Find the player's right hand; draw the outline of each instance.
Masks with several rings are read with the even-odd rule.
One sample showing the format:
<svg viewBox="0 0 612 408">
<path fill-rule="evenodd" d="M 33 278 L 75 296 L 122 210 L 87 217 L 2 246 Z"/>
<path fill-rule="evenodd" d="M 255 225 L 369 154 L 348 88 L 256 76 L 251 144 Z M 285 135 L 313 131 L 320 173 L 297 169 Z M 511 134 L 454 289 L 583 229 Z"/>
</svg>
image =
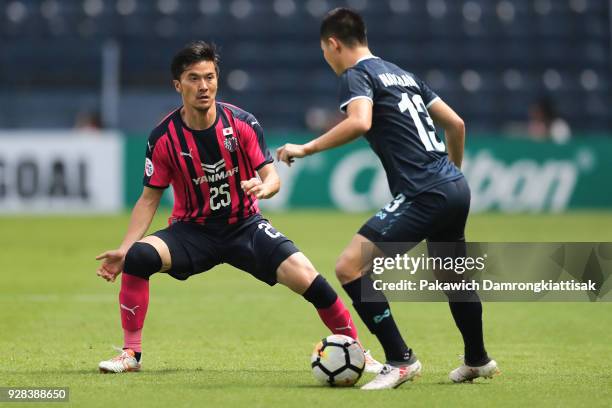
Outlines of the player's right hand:
<svg viewBox="0 0 612 408">
<path fill-rule="evenodd" d="M 97 275 L 109 282 L 114 282 L 117 276 L 122 272 L 124 264 L 125 257 L 125 253 L 120 250 L 111 250 L 103 253 L 97 256 L 95 260 L 102 260 L 102 264 L 100 266 L 97 270 Z"/>
<path fill-rule="evenodd" d="M 300 145 L 287 143 L 276 150 L 277 160 L 284 162 L 289 166 L 293 163 L 295 158 L 301 158 L 306 156 L 306 150 L 304 145 Z"/>
</svg>

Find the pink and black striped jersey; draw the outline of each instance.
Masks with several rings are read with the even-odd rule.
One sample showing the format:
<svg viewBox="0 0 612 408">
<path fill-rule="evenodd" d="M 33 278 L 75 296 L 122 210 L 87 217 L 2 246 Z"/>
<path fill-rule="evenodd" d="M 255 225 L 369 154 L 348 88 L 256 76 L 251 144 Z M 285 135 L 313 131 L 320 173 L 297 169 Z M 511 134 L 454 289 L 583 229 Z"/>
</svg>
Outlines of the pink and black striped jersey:
<svg viewBox="0 0 612 408">
<path fill-rule="evenodd" d="M 213 221 L 233 224 L 260 212 L 255 196 L 244 193 L 240 187 L 240 182 L 256 177 L 256 171 L 273 160 L 264 140 L 262 127 L 253 115 L 237 107 L 228 104 L 216 102 L 217 117 L 213 126 L 205 130 L 194 130 L 187 127 L 181 117 L 180 108 L 172 112 L 152 131 L 147 144 L 143 185 L 149 187 L 162 189 L 172 185 L 174 193 L 174 206 L 169 222 L 186 221 L 205 223 Z"/>
</svg>

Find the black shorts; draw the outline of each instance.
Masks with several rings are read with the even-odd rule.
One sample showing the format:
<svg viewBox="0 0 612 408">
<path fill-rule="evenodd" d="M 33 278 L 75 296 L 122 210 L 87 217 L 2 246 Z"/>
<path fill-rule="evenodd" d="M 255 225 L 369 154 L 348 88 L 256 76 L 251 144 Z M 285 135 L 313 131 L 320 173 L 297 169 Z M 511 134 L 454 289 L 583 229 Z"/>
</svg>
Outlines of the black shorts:
<svg viewBox="0 0 612 408">
<path fill-rule="evenodd" d="M 405 252 L 421 241 L 451 243 L 462 243 L 465 248 L 465 227 L 470 205 L 470 191 L 466 179 L 462 178 L 442 184 L 409 200 L 402 194 L 398 194 L 395 199 L 379 211 L 362 226 L 358 233 L 374 243 L 398 243 L 398 248 L 391 245 L 378 245 L 385 253 L 398 253 Z M 460 253 L 463 248 L 458 248 Z"/>
<path fill-rule="evenodd" d="M 204 272 L 222 263 L 227 263 L 252 275 L 256 278 L 272 286 L 277 283 L 276 272 L 279 265 L 290 256 L 299 251 L 292 241 L 279 232 L 265 219 L 259 214 L 233 225 L 212 223 L 203 225 L 190 222 L 177 222 L 162 230 L 158 231 L 153 234 L 163 240 L 169 247 L 172 265 L 168 273 L 173 277 L 183 281 L 193 275 Z"/>
</svg>

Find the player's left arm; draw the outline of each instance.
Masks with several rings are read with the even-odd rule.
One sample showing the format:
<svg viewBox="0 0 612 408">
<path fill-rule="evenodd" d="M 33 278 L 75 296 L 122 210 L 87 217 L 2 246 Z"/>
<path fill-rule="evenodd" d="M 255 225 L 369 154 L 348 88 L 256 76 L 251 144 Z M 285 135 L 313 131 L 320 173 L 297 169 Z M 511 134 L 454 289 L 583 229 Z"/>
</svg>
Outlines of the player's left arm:
<svg viewBox="0 0 612 408">
<path fill-rule="evenodd" d="M 373 106 L 371 100 L 366 98 L 358 98 L 349 103 L 347 109 L 347 118 L 319 137 L 303 145 L 291 144 L 287 144 L 277 149 L 277 160 L 285 162 L 289 167 L 295 158 L 300 158 L 343 145 L 349 143 L 368 131 L 371 127 Z"/>
<path fill-rule="evenodd" d="M 280 190 L 280 178 L 273 163 L 269 163 L 257 170 L 259 178 L 253 178 L 241 182 L 241 187 L 244 192 L 255 195 L 257 199 L 267 199 L 272 197 Z"/>
<path fill-rule="evenodd" d="M 258 177 L 254 177 L 248 180 L 241 181 L 241 188 L 245 193 L 254 195 L 258 199 L 265 199 L 270 198 L 276 194 L 280 188 L 280 179 L 273 163 L 273 159 L 265 141 L 263 129 L 255 117 L 251 115 L 243 122 L 239 122 L 241 127 L 241 133 L 244 137 L 245 149 L 251 163 L 255 165 L 253 169 L 257 172 Z"/>
<path fill-rule="evenodd" d="M 433 120 L 435 124 L 443 128 L 445 132 L 445 136 L 449 158 L 459 169 L 461 166 L 464 154 L 465 134 L 465 126 L 464 122 L 458 114 L 447 104 L 438 98 L 428 109 L 429 114 Z"/>
</svg>

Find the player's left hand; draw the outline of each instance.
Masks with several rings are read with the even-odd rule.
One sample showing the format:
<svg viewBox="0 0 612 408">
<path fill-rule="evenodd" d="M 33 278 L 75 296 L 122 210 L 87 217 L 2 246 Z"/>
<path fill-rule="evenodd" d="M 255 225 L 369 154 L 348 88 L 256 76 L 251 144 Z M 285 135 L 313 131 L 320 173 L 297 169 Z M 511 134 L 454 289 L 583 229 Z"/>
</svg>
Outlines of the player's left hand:
<svg viewBox="0 0 612 408">
<path fill-rule="evenodd" d="M 275 194 L 269 189 L 267 185 L 257 178 L 252 178 L 249 180 L 241 181 L 241 187 L 244 192 L 248 194 L 253 194 L 258 199 L 265 199 L 270 197 Z"/>
<path fill-rule="evenodd" d="M 307 153 L 304 145 L 290 144 L 289 143 L 280 147 L 276 150 L 277 160 L 285 162 L 290 167 L 295 158 L 299 158 L 306 157 Z"/>
</svg>

